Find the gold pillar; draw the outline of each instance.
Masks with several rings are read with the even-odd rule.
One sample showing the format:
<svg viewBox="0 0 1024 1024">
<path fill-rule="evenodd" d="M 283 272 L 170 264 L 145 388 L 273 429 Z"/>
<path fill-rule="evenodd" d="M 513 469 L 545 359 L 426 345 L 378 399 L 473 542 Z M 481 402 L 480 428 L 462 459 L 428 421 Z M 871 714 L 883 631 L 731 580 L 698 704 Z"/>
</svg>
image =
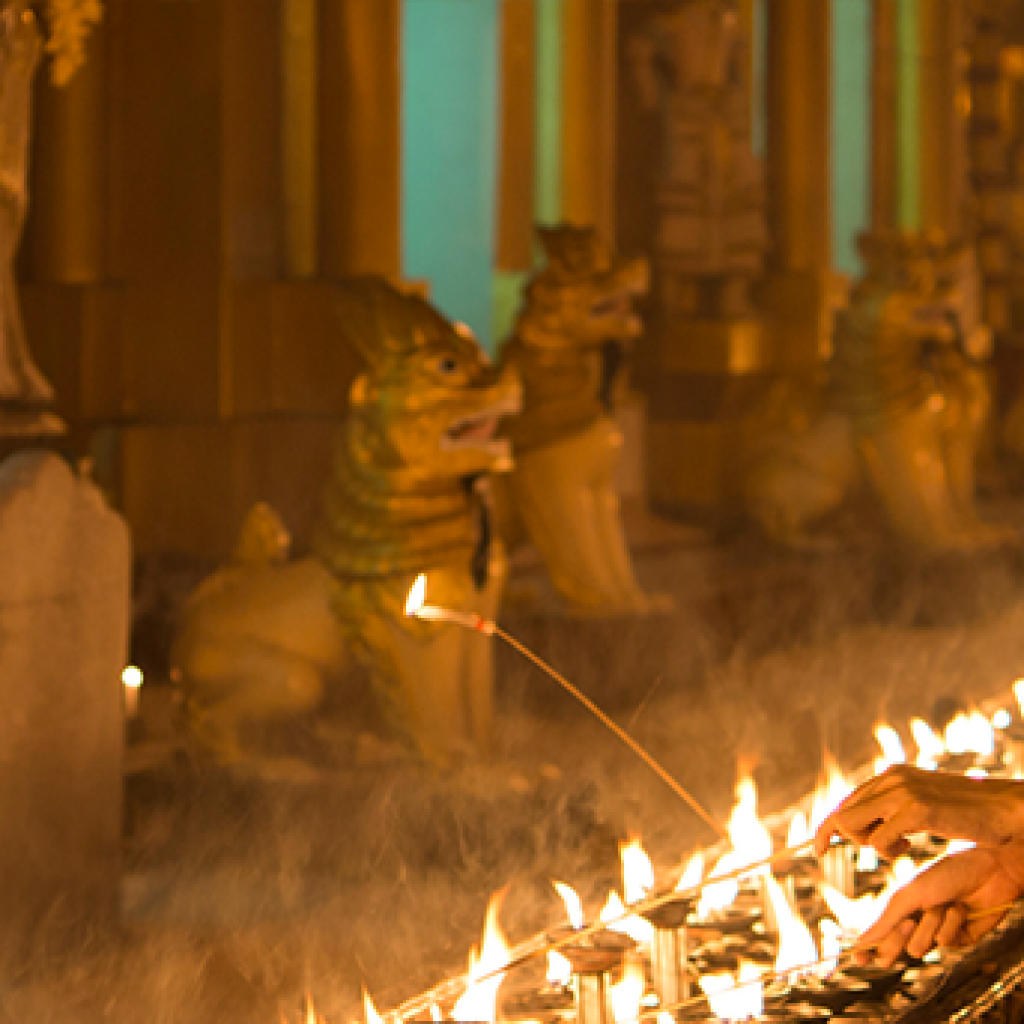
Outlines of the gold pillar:
<svg viewBox="0 0 1024 1024">
<path fill-rule="evenodd" d="M 502 0 L 501 9 L 500 94 L 500 148 L 499 155 L 496 264 L 499 271 L 529 270 L 533 265 L 536 132 L 535 128 L 536 78 L 536 10 L 533 0 Z"/>
<path fill-rule="evenodd" d="M 320 15 L 319 178 L 320 238 L 320 274 L 334 277 L 356 272 L 377 272 L 396 278 L 400 275 L 400 74 L 401 8 L 400 0 L 321 0 Z"/>
<path fill-rule="evenodd" d="M 563 66 L 562 195 L 563 218 L 571 223 L 593 225 L 609 245 L 614 245 L 615 165 L 616 57 L 615 53 L 617 16 L 615 0 L 563 0 L 564 62 Z"/>
<path fill-rule="evenodd" d="M 923 230 L 937 230 L 952 238 L 961 238 L 965 229 L 963 214 L 968 198 L 965 153 L 965 110 L 958 104 L 964 84 L 965 56 L 960 50 L 964 39 L 964 14 L 962 0 L 916 0 L 918 11 L 919 52 L 918 83 L 919 122 L 920 226 Z"/>
<path fill-rule="evenodd" d="M 785 271 L 820 271 L 829 266 L 830 252 L 829 190 L 831 3 L 827 0 L 787 0 L 782 4 L 769 4 L 767 28 L 767 173 L 768 199 L 766 210 L 771 243 L 769 269 Z"/>
<path fill-rule="evenodd" d="M 791 0 L 767 5 L 767 193 L 766 212 L 770 243 L 763 300 L 770 324 L 777 363 L 781 368 L 812 364 L 827 355 L 834 298 L 837 291 L 831 271 L 830 172 L 831 3 L 826 0 Z"/>
<path fill-rule="evenodd" d="M 281 138 L 282 21 L 282 0 L 267 0 L 254 6 L 250 0 L 222 0 L 220 165 L 221 169 L 219 204 L 221 235 L 220 242 L 218 348 L 218 416 L 224 420 L 251 405 L 273 408 L 273 388 L 264 386 L 256 401 L 251 403 L 252 377 L 261 376 L 270 354 L 261 346 L 262 332 L 238 331 L 234 321 L 236 283 L 247 281 L 265 283 L 280 277 L 283 269 L 283 226 Z"/>
<path fill-rule="evenodd" d="M 898 225 L 897 203 L 898 195 L 898 95 L 897 0 L 872 0 L 871 21 L 871 109 L 870 185 L 871 228 L 875 233 L 893 229 Z"/>
<path fill-rule="evenodd" d="M 48 64 L 42 63 L 37 79 L 34 118 L 34 146 L 32 154 L 30 205 L 31 226 L 26 238 L 25 263 L 30 279 L 51 284 L 79 284 L 100 281 L 105 275 L 106 154 L 105 149 L 105 34 L 101 27 L 89 36 L 87 59 L 67 85 L 58 87 L 50 82 Z"/>
<path fill-rule="evenodd" d="M 284 235 L 284 269 L 288 277 L 312 277 L 317 269 L 317 221 L 318 217 L 317 158 L 318 139 L 317 110 L 318 45 L 317 22 L 318 0 L 281 0 L 281 80 L 282 102 L 281 146 Z"/>
<path fill-rule="evenodd" d="M 750 203 L 744 210 L 722 210 L 725 218 L 740 213 L 757 220 L 757 230 L 747 225 L 749 251 L 745 265 L 716 270 L 679 268 L 672 244 L 660 244 L 655 255 L 655 270 L 661 293 L 658 314 L 652 328 L 655 367 L 647 384 L 646 465 L 649 500 L 655 509 L 718 522 L 729 518 L 739 510 L 738 471 L 742 454 L 739 445 L 749 417 L 775 365 L 773 338 L 764 317 L 747 304 L 747 283 L 761 272 L 761 169 L 751 153 L 751 93 L 754 4 L 749 0 L 734 0 L 728 5 L 706 4 L 692 12 L 698 16 L 735 19 L 717 25 L 717 45 L 731 45 L 730 76 L 722 75 L 707 103 L 706 124 L 717 123 L 722 134 L 717 138 L 705 128 L 699 144 L 713 164 L 717 140 L 726 135 L 731 160 L 750 162 L 749 185 L 759 195 L 756 202 L 737 196 L 736 203 Z M 700 30 L 700 20 L 690 21 L 684 4 L 672 24 L 672 43 L 681 75 L 672 96 L 671 131 L 685 124 L 686 137 L 666 137 L 669 170 L 659 186 L 662 226 L 668 216 L 685 225 L 688 211 L 677 201 L 679 184 L 692 188 L 686 147 L 694 134 L 685 81 L 693 81 L 699 102 L 702 76 L 693 33 Z M 667 237 L 659 225 L 659 242 Z"/>
</svg>

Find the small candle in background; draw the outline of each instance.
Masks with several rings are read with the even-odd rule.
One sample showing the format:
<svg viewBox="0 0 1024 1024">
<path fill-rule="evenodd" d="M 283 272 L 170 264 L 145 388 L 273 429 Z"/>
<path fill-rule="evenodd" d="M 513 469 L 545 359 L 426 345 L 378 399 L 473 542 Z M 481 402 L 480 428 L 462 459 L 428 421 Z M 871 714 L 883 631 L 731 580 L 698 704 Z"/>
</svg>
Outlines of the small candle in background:
<svg viewBox="0 0 1024 1024">
<path fill-rule="evenodd" d="M 137 666 L 129 665 L 124 668 L 122 676 L 125 716 L 130 720 L 137 716 L 139 707 L 139 695 L 143 680 L 143 673 Z"/>
</svg>

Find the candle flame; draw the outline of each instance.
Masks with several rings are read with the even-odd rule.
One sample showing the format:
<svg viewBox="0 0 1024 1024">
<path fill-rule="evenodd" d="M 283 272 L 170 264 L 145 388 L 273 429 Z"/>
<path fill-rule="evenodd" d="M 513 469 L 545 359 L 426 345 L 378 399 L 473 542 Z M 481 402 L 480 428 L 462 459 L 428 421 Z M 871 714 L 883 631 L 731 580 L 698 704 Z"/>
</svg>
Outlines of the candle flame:
<svg viewBox="0 0 1024 1024">
<path fill-rule="evenodd" d="M 364 987 L 363 992 L 363 999 L 364 1015 L 366 1024 L 383 1024 L 383 1019 L 377 1010 L 369 994 Z M 309 1003 L 310 1011 L 313 1004 Z"/>
<path fill-rule="evenodd" d="M 918 750 L 916 762 L 917 767 L 930 770 L 937 768 L 938 759 L 946 753 L 945 743 L 935 733 L 927 723 L 920 718 L 913 718 L 910 722 L 910 729 Z"/>
<path fill-rule="evenodd" d="M 875 760 L 874 769 L 876 774 L 880 774 L 895 764 L 901 764 L 907 760 L 899 734 L 888 724 L 880 723 L 875 726 L 874 735 L 882 750 L 882 755 Z"/>
<path fill-rule="evenodd" d="M 572 976 L 572 967 L 571 962 L 567 957 L 557 950 L 552 949 L 547 952 L 547 960 L 546 981 L 550 986 L 566 987 L 571 984 Z"/>
<path fill-rule="evenodd" d="M 646 979 L 642 962 L 637 957 L 630 957 L 625 962 L 621 979 L 609 987 L 608 994 L 615 1022 L 633 1021 L 639 1018 L 642 999 L 646 984 Z"/>
<path fill-rule="evenodd" d="M 143 683 L 143 672 L 137 666 L 129 665 L 123 669 L 121 676 L 122 682 L 124 686 L 130 689 L 138 689 Z"/>
<path fill-rule="evenodd" d="M 812 799 L 811 820 L 811 828 L 814 832 L 825 819 L 854 789 L 846 779 L 832 755 L 826 750 L 824 754 L 824 780 L 819 782 Z"/>
<path fill-rule="evenodd" d="M 772 841 L 770 833 L 757 816 L 757 795 L 755 783 L 749 774 L 742 774 L 736 786 L 737 802 L 730 816 L 727 828 L 733 848 L 718 860 L 711 872 L 709 878 L 732 873 L 771 856 L 772 852 Z M 711 912 L 725 909 L 735 900 L 739 890 L 739 880 L 734 878 L 718 883 L 710 883 L 704 887 L 697 910 L 698 917 L 705 920 Z"/>
<path fill-rule="evenodd" d="M 786 844 L 788 848 L 797 848 L 806 844 L 811 838 L 811 832 L 806 817 L 802 811 L 796 811 L 791 820 L 787 835 L 787 840 Z"/>
<path fill-rule="evenodd" d="M 649 857 L 644 849 L 638 836 L 632 836 L 628 842 L 619 846 L 619 850 L 623 873 L 623 891 L 626 904 L 630 904 L 643 900 L 654 887 L 654 876 L 653 867 Z"/>
<path fill-rule="evenodd" d="M 696 888 L 700 883 L 703 877 L 704 867 L 704 859 L 703 852 L 698 850 L 689 860 L 676 886 L 676 891 L 683 892 Z"/>
<path fill-rule="evenodd" d="M 426 575 L 421 573 L 417 577 L 409 592 L 405 606 L 405 616 L 416 616 L 424 606 L 426 590 Z"/>
<path fill-rule="evenodd" d="M 765 872 L 762 881 L 767 893 L 778 929 L 778 950 L 774 970 L 777 975 L 789 974 L 790 981 L 795 981 L 800 972 L 794 970 L 801 965 L 816 962 L 818 958 L 818 951 L 812 934 L 793 906 L 782 887 L 770 872 Z"/>
<path fill-rule="evenodd" d="M 507 964 L 510 950 L 499 927 L 497 918 L 504 892 L 502 890 L 492 896 L 487 909 L 482 943 L 478 955 L 475 947 L 471 950 L 469 960 L 469 981 L 466 990 L 452 1008 L 452 1019 L 460 1021 L 496 1021 L 497 993 L 506 973 L 503 969 Z"/>
<path fill-rule="evenodd" d="M 950 721 L 945 730 L 945 744 L 950 753 L 973 753 L 983 756 L 992 756 L 995 748 L 995 734 L 991 723 L 979 710 L 973 710 L 969 714 L 959 713 Z"/>
<path fill-rule="evenodd" d="M 599 916 L 600 921 L 606 924 L 609 931 L 614 931 L 628 936 L 638 943 L 651 943 L 653 936 L 653 926 L 647 921 L 636 915 L 626 915 L 626 907 L 617 893 L 611 890 Z"/>
<path fill-rule="evenodd" d="M 829 885 L 821 882 L 819 889 L 829 910 L 841 927 L 844 935 L 856 937 L 869 928 L 880 916 L 888 897 L 869 893 L 856 899 L 851 898 Z"/>
<path fill-rule="evenodd" d="M 552 884 L 563 900 L 568 918 L 573 929 L 580 930 L 584 925 L 584 915 L 580 898 L 573 887 L 555 880 Z"/>
<path fill-rule="evenodd" d="M 752 962 L 741 961 L 736 979 L 728 972 L 704 975 L 699 980 L 699 985 L 707 997 L 713 1013 L 719 1020 L 736 1021 L 762 1017 L 763 1012 L 763 986 L 759 981 L 761 974 L 760 968 Z"/>
</svg>

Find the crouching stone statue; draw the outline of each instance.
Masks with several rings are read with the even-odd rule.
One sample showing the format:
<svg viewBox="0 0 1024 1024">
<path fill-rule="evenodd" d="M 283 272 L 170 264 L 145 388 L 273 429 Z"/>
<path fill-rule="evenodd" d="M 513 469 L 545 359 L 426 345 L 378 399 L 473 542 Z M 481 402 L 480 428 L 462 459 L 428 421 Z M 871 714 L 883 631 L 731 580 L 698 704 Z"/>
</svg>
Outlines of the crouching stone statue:
<svg viewBox="0 0 1024 1024">
<path fill-rule="evenodd" d="M 188 703 L 193 732 L 203 748 L 218 762 L 280 767 L 252 744 L 258 728 L 315 710 L 329 685 L 341 687 L 341 702 L 356 675 L 344 671 L 352 656 L 365 664 L 381 705 L 398 736 L 425 757 L 441 764 L 486 746 L 492 717 L 491 639 L 445 622 L 426 622 L 405 615 L 405 602 L 416 577 L 424 572 L 431 604 L 494 618 L 505 574 L 503 550 L 490 536 L 485 496 L 487 474 L 508 467 L 508 443 L 495 437 L 500 418 L 518 409 L 520 388 L 513 374 L 493 367 L 469 333 L 455 328 L 424 300 L 401 293 L 380 279 L 365 277 L 339 288 L 338 313 L 343 335 L 357 347 L 367 367 L 352 387 L 349 416 L 341 429 L 309 557 L 287 561 L 281 528 L 265 509 L 249 519 L 246 541 L 231 564 L 201 585 L 185 608 L 174 647 L 174 660 Z"/>
</svg>

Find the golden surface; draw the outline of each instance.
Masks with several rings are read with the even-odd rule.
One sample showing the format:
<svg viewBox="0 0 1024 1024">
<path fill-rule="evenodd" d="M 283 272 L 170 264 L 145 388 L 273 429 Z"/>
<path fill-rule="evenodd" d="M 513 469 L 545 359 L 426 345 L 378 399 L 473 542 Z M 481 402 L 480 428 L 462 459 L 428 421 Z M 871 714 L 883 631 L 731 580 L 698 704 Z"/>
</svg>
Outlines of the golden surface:
<svg viewBox="0 0 1024 1024">
<path fill-rule="evenodd" d="M 680 320 L 660 328 L 661 369 L 669 373 L 714 374 L 742 374 L 766 371 L 773 365 L 774 353 L 771 335 L 759 320 Z"/>
<path fill-rule="evenodd" d="M 508 502 L 543 559 L 556 590 L 573 610 L 593 613 L 649 611 L 658 604 L 643 593 L 636 580 L 621 523 L 616 482 L 624 442 L 612 414 L 621 386 L 616 374 L 609 371 L 609 353 L 624 361 L 624 347 L 640 333 L 640 321 L 631 303 L 647 290 L 647 263 L 616 259 L 592 229 L 563 226 L 540 231 L 549 264 L 529 282 L 512 338 L 501 351 L 502 364 L 516 369 L 524 387 L 523 412 L 508 424 L 516 461 L 507 481 Z"/>
<path fill-rule="evenodd" d="M 338 685 L 346 660 L 354 656 L 367 667 L 377 696 L 395 731 L 424 757 L 442 763 L 487 743 L 493 710 L 490 640 L 445 622 L 427 622 L 404 615 L 405 599 L 417 574 L 426 573 L 429 603 L 493 619 L 506 570 L 501 544 L 488 544 L 482 492 L 467 483 L 507 464 L 507 444 L 491 438 L 498 419 L 519 407 L 519 386 L 513 374 L 489 364 L 479 346 L 418 297 L 406 296 L 376 277 L 355 279 L 336 290 L 338 322 L 367 364 L 353 386 L 349 417 L 339 434 L 309 558 L 287 561 L 287 534 L 273 511 L 260 505 L 248 515 L 231 563 L 204 582 L 190 598 L 174 642 L 174 668 L 187 697 L 194 738 L 204 752 L 219 762 L 263 772 L 288 772 L 289 764 L 260 746 L 260 730 L 314 712 L 328 687 Z"/>
</svg>

